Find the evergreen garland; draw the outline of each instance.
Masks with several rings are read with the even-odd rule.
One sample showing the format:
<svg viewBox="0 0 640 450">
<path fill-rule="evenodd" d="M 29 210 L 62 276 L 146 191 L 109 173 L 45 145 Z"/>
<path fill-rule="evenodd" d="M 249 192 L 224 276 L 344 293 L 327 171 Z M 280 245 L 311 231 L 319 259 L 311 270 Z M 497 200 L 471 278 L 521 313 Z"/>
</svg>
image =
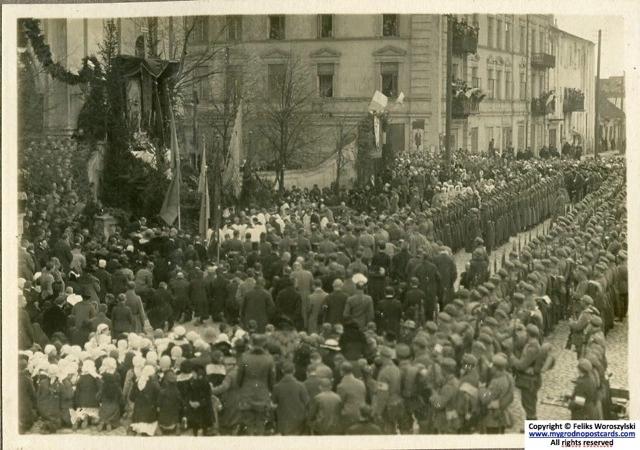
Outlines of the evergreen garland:
<svg viewBox="0 0 640 450">
<path fill-rule="evenodd" d="M 58 62 L 53 61 L 52 53 L 50 47 L 45 41 L 45 37 L 40 28 L 40 21 L 37 19 L 25 19 L 22 22 L 24 32 L 29 41 L 38 60 L 49 74 L 55 79 L 70 85 L 76 85 L 86 83 L 93 83 L 104 80 L 101 66 L 98 60 L 95 56 L 87 56 L 82 59 L 82 67 L 76 75 L 65 68 Z"/>
</svg>

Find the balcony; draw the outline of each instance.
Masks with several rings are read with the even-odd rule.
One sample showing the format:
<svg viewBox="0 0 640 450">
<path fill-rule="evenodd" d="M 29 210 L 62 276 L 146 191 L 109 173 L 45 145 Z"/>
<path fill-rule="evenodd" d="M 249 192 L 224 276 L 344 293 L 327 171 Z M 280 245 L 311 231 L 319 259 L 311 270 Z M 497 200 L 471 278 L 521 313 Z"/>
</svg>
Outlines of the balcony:
<svg viewBox="0 0 640 450">
<path fill-rule="evenodd" d="M 556 59 L 554 55 L 549 54 L 545 53 L 533 53 L 531 59 L 531 63 L 532 67 L 536 68 L 545 69 L 555 68 L 555 63 Z"/>
<path fill-rule="evenodd" d="M 454 20 L 453 25 L 453 46 L 452 50 L 453 54 L 463 56 L 467 54 L 474 54 L 477 52 L 478 38 L 478 29 L 470 25 L 464 21 L 460 21 Z"/>
<path fill-rule="evenodd" d="M 576 112 L 580 111 L 584 111 L 584 94 L 581 90 L 577 89 L 569 88 L 565 88 L 565 91 L 563 105 L 563 112 L 566 113 Z"/>
<path fill-rule="evenodd" d="M 531 102 L 531 116 L 543 116 L 547 114 L 553 113 L 555 110 L 555 93 L 552 91 L 541 94 L 539 98 L 533 98 Z M 551 99 L 549 102 L 549 97 Z"/>
<path fill-rule="evenodd" d="M 479 108 L 480 100 L 473 98 L 468 98 L 463 95 L 461 96 L 453 97 L 452 102 L 452 117 L 455 119 L 466 119 L 470 115 L 474 115 L 479 114 Z"/>
</svg>

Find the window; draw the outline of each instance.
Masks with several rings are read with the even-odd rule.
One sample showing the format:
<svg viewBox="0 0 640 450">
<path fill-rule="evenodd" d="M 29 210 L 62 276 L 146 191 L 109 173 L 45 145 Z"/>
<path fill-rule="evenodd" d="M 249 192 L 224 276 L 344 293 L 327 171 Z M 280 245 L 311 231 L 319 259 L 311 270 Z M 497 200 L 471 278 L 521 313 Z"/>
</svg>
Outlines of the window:
<svg viewBox="0 0 640 450">
<path fill-rule="evenodd" d="M 493 127 L 487 127 L 485 128 L 486 138 L 486 147 L 488 150 L 489 144 L 494 138 L 494 136 L 493 131 L 494 131 Z"/>
<path fill-rule="evenodd" d="M 232 65 L 228 67 L 228 68 L 225 74 L 225 84 L 226 98 L 230 100 L 235 104 L 236 104 L 242 96 L 242 66 Z"/>
<path fill-rule="evenodd" d="M 526 31 L 524 26 L 520 26 L 520 30 L 519 49 L 520 53 L 525 53 L 526 51 Z"/>
<path fill-rule="evenodd" d="M 383 25 L 382 34 L 386 37 L 399 36 L 398 23 L 398 15 L 394 14 L 383 14 Z"/>
<path fill-rule="evenodd" d="M 285 39 L 285 15 L 269 15 L 269 39 L 276 40 L 281 40 Z"/>
<path fill-rule="evenodd" d="M 474 153 L 478 153 L 478 127 L 473 127 L 471 130 L 471 151 Z"/>
<path fill-rule="evenodd" d="M 544 53 L 546 49 L 545 42 L 545 36 L 543 31 L 541 30 L 539 34 L 539 52 L 540 52 Z"/>
<path fill-rule="evenodd" d="M 327 98 L 334 98 L 334 64 L 330 63 L 323 63 L 321 64 L 317 64 L 317 73 L 318 79 L 319 93 L 320 97 Z"/>
<path fill-rule="evenodd" d="M 495 83 L 494 74 L 493 70 L 488 69 L 488 75 L 488 98 L 490 99 L 494 99 L 495 97 Z"/>
<path fill-rule="evenodd" d="M 519 124 L 518 127 L 518 150 L 525 150 L 525 127 L 523 124 Z"/>
<path fill-rule="evenodd" d="M 497 20 L 497 25 L 496 29 L 497 33 L 496 38 L 496 44 L 498 49 L 502 49 L 502 39 L 503 27 L 503 23 L 501 20 Z"/>
<path fill-rule="evenodd" d="M 385 96 L 395 98 L 398 94 L 398 63 L 381 63 L 381 91 Z"/>
<path fill-rule="evenodd" d="M 208 16 L 193 16 L 191 17 L 187 17 L 185 21 L 185 33 L 189 33 L 189 40 L 195 44 L 199 44 L 208 42 Z"/>
<path fill-rule="evenodd" d="M 459 76 L 459 65 L 457 64 L 452 64 L 452 76 L 453 80 L 455 80 L 462 77 Z"/>
<path fill-rule="evenodd" d="M 502 72 L 500 71 L 496 71 L 496 81 L 495 85 L 496 85 L 495 91 L 496 99 L 502 99 Z"/>
<path fill-rule="evenodd" d="M 473 14 L 472 17 L 472 24 L 474 28 L 479 29 L 479 14 Z"/>
<path fill-rule="evenodd" d="M 526 76 L 524 72 L 520 72 L 520 83 L 519 96 L 520 100 L 526 100 L 526 87 L 527 85 L 526 80 Z"/>
<path fill-rule="evenodd" d="M 506 71 L 508 72 L 505 72 L 505 93 L 504 98 L 508 100 L 511 100 L 513 96 L 513 91 L 512 74 L 510 71 Z"/>
<path fill-rule="evenodd" d="M 539 90 L 538 94 L 541 95 L 544 91 L 545 93 L 545 79 L 544 75 L 541 75 L 539 78 Z"/>
<path fill-rule="evenodd" d="M 487 46 L 489 47 L 493 47 L 494 27 L 494 19 L 491 17 L 488 18 L 487 35 Z"/>
<path fill-rule="evenodd" d="M 472 70 L 472 86 L 475 88 L 480 88 L 481 86 L 481 81 L 479 77 L 478 76 L 478 69 L 477 67 L 473 67 Z"/>
<path fill-rule="evenodd" d="M 505 48 L 508 52 L 512 50 L 512 37 L 511 35 L 512 31 L 511 24 L 506 22 L 505 27 Z"/>
<path fill-rule="evenodd" d="M 531 53 L 535 53 L 536 51 L 536 30 L 532 30 L 531 35 Z"/>
<path fill-rule="evenodd" d="M 209 79 L 209 76 L 211 72 L 210 68 L 205 66 L 195 68 L 193 74 L 194 80 L 199 100 L 211 100 L 211 87 Z"/>
<path fill-rule="evenodd" d="M 274 99 L 279 97 L 281 91 L 285 76 L 285 64 L 270 64 L 268 67 L 268 93 L 270 98 Z"/>
<path fill-rule="evenodd" d="M 318 36 L 322 38 L 333 38 L 333 15 L 329 14 L 325 14 L 323 15 L 319 15 L 318 22 Z"/>
<path fill-rule="evenodd" d="M 242 16 L 226 16 L 227 36 L 228 40 L 233 42 L 242 40 Z"/>
</svg>

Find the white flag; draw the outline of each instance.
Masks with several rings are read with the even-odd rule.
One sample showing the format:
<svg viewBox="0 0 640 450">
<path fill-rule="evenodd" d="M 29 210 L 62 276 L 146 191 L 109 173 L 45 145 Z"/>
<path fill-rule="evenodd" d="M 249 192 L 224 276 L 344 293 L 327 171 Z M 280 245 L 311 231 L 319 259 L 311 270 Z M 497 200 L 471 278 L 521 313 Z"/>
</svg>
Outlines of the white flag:
<svg viewBox="0 0 640 450">
<path fill-rule="evenodd" d="M 382 112 L 386 107 L 388 102 L 388 98 L 381 92 L 376 90 L 372 99 L 369 106 L 369 113 L 378 112 Z"/>
<path fill-rule="evenodd" d="M 404 100 L 405 96 L 403 92 L 400 92 L 400 93 L 396 101 L 396 104 L 398 104 L 402 105 Z"/>
</svg>

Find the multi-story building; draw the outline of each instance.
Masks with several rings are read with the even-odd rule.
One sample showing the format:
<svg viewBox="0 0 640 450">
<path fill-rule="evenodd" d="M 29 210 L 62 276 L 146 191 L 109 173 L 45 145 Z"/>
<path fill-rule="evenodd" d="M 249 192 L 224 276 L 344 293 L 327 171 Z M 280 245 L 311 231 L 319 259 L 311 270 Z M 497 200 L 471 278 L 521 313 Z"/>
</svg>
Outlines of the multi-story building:
<svg viewBox="0 0 640 450">
<path fill-rule="evenodd" d="M 435 15 L 323 15 L 277 15 L 170 17 L 155 19 L 117 19 L 121 53 L 138 55 L 141 43 L 153 42 L 152 54 L 164 59 L 179 59 L 183 51 L 184 29 L 194 24 L 187 45 L 188 58 L 193 61 L 209 47 L 227 48 L 196 66 L 190 76 L 200 79 L 194 86 L 199 98 L 198 110 L 207 111 L 219 100 L 221 91 L 237 93 L 244 88 L 243 74 L 258 73 L 258 84 L 252 88 L 267 91 L 288 53 L 295 52 L 309 71 L 309 82 L 317 94 L 313 102 L 317 128 L 326 128 L 315 144 L 320 155 L 335 148 L 334 135 L 328 131 L 339 123 L 355 124 L 366 115 L 373 93 L 378 89 L 389 97 L 392 105 L 402 91 L 405 101 L 391 108 L 384 142 L 396 153 L 405 149 L 434 150 L 443 145 L 446 111 L 446 95 L 447 17 Z M 474 15 L 458 16 L 454 31 L 453 78 L 481 97 L 456 98 L 453 103 L 452 146 L 474 152 L 486 152 L 491 142 L 498 151 L 525 149 L 529 146 L 535 153 L 546 144 L 560 148 L 564 142 L 581 143 L 587 151 L 592 144 L 594 107 L 593 44 L 556 28 L 550 15 Z M 96 53 L 103 38 L 103 21 L 98 19 L 43 19 L 43 29 L 56 59 L 71 69 L 78 68 L 83 55 Z M 44 108 L 44 129 L 50 132 L 68 132 L 73 129 L 82 103 L 82 90 L 43 78 Z M 184 124 L 182 136 L 186 150 L 192 147 L 191 126 Z M 478 32 L 467 41 L 460 38 L 460 30 L 467 32 L 472 26 Z M 245 134 L 252 132 L 252 117 L 246 117 Z M 191 108 L 187 106 L 184 121 L 192 120 Z M 263 147 L 254 131 L 254 149 Z M 225 71 L 211 70 L 226 63 Z"/>
<path fill-rule="evenodd" d="M 548 142 L 560 149 L 566 143 L 583 146 L 584 153 L 593 153 L 594 146 L 595 116 L 595 44 L 589 41 L 568 33 L 554 26 L 550 28 L 552 53 L 556 56 L 556 67 L 550 71 L 550 87 L 555 93 L 555 104 L 552 113 L 547 116 L 548 130 L 549 135 Z"/>
</svg>

